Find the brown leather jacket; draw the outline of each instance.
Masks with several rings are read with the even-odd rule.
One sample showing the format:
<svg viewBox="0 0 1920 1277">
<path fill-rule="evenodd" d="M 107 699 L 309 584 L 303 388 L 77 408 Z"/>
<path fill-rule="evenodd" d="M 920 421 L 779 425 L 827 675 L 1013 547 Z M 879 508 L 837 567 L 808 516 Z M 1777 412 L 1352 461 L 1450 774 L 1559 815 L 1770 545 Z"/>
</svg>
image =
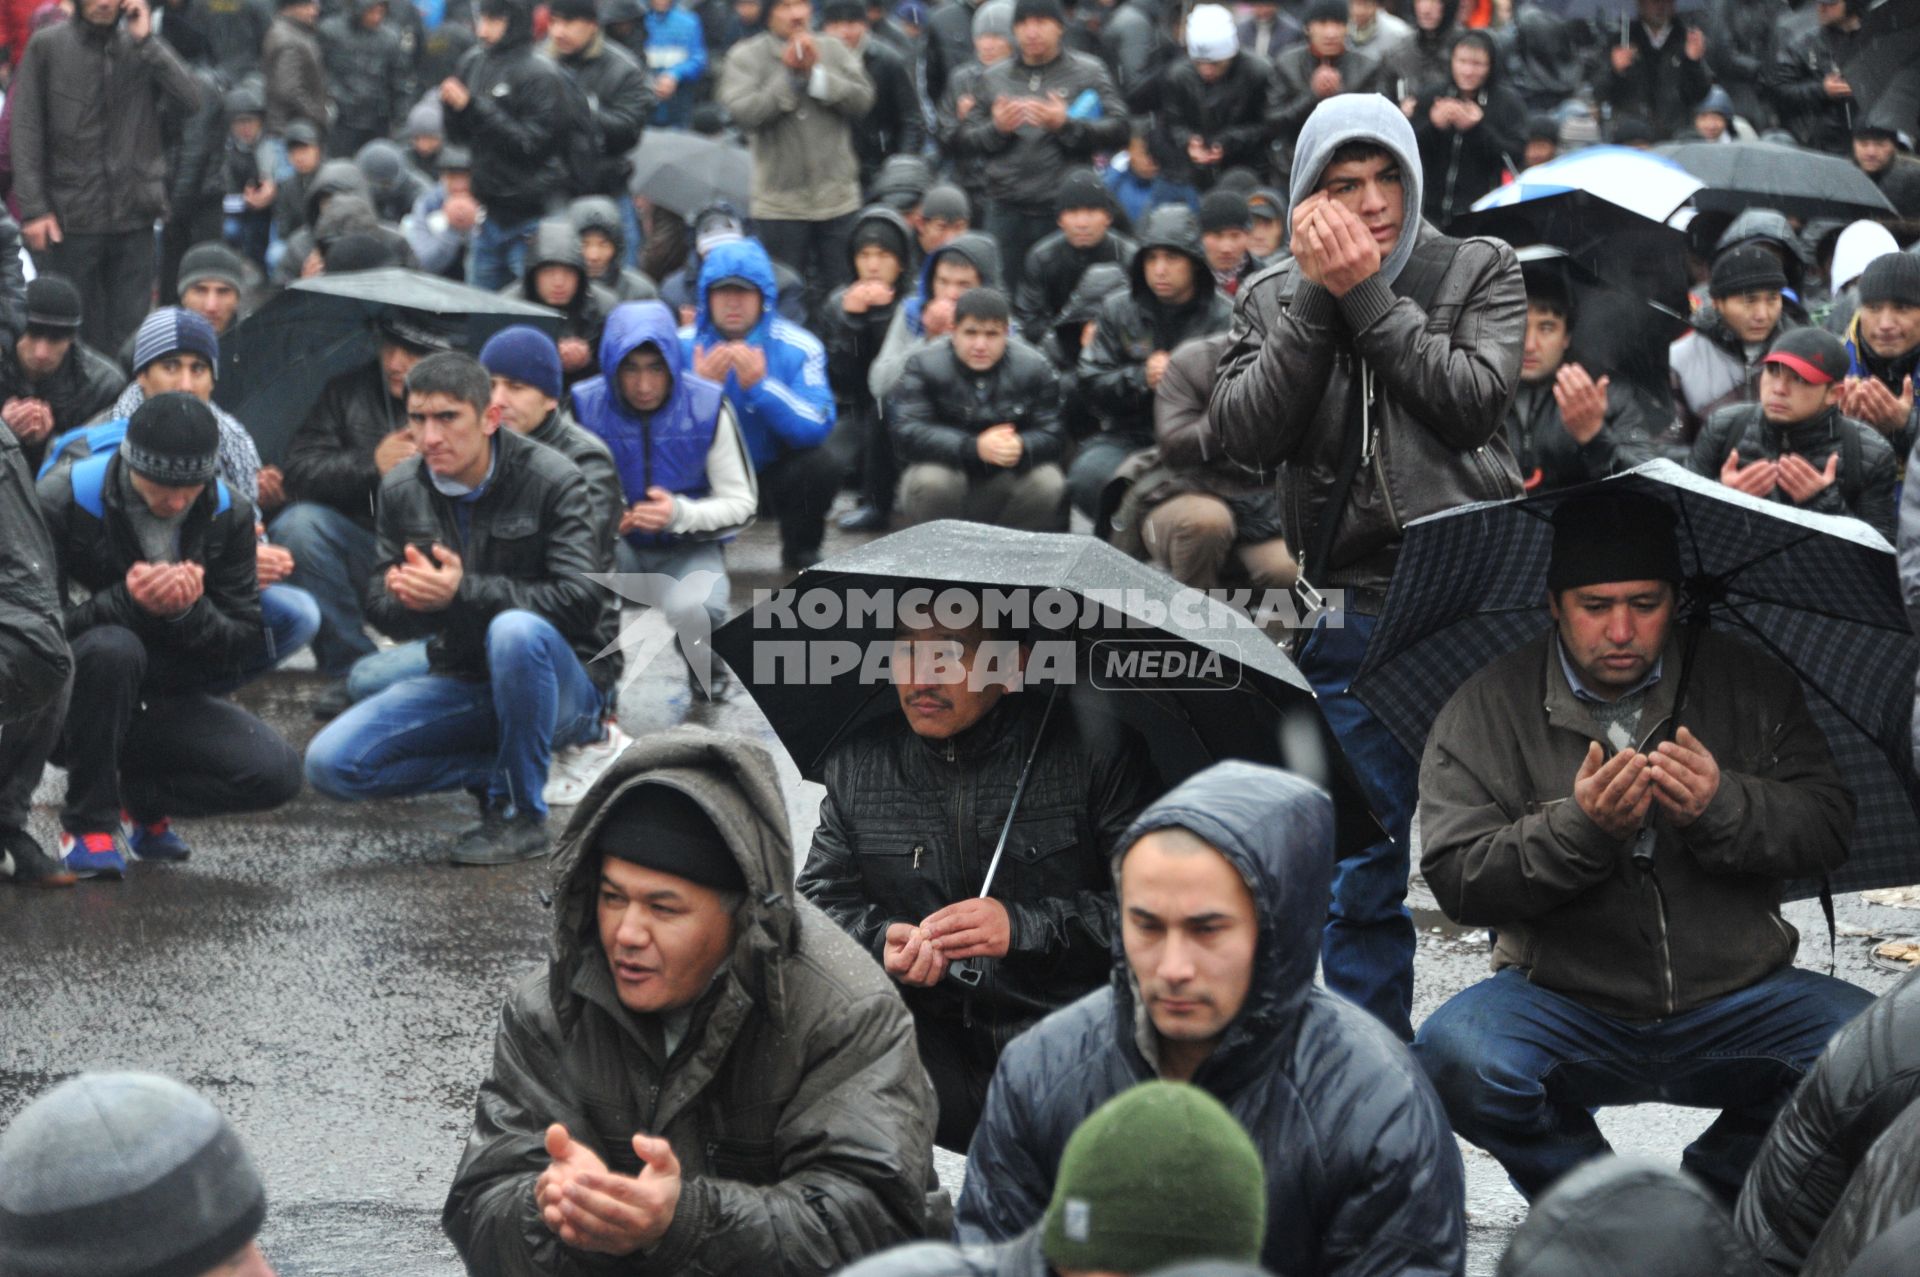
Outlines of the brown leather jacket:
<svg viewBox="0 0 1920 1277">
<path fill-rule="evenodd" d="M 1302 562 L 1302 571 L 1316 587 L 1343 586 L 1385 591 L 1407 522 L 1464 504 L 1520 495 L 1519 473 L 1502 435 L 1502 424 L 1518 382 L 1526 309 L 1522 272 L 1509 245 L 1490 239 L 1451 240 L 1422 222 L 1412 255 L 1392 287 L 1376 275 L 1337 300 L 1325 288 L 1299 278 L 1291 257 L 1243 285 L 1236 308 L 1233 343 L 1223 358 L 1209 413 L 1229 459 L 1251 468 L 1285 465 L 1280 490 L 1287 543 L 1310 555 L 1315 530 L 1340 469 L 1341 444 L 1350 415 L 1367 420 L 1367 443 L 1326 564 Z M 1370 405 L 1356 403 L 1356 372 L 1373 393 Z M 1412 295 L 1432 297 L 1426 309 Z"/>
</svg>

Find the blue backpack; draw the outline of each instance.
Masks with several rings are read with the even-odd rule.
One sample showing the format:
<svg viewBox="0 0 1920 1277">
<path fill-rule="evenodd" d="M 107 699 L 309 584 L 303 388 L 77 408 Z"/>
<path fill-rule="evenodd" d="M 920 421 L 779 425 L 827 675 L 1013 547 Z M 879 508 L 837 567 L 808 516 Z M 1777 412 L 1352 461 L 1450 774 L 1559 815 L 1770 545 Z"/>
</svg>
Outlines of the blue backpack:
<svg viewBox="0 0 1920 1277">
<path fill-rule="evenodd" d="M 117 450 L 117 437 L 112 446 L 74 459 L 70 457 L 70 479 L 75 502 L 96 519 L 104 518 L 103 490 L 107 469 Z M 216 501 L 215 516 L 225 513 L 231 506 L 231 494 L 224 480 L 215 479 Z M 50 445 L 48 463 L 42 467 L 42 476 L 56 468 L 53 464 L 58 458 Z M 124 435 L 125 421 L 92 428 L 96 430 L 117 426 Z"/>
</svg>

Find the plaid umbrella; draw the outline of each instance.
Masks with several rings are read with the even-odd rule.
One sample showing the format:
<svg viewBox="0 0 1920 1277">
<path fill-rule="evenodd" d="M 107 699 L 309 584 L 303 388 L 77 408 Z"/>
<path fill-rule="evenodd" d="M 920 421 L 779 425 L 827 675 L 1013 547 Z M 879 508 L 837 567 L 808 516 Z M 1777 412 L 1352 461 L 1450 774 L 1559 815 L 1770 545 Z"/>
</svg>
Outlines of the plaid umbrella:
<svg viewBox="0 0 1920 1277">
<path fill-rule="evenodd" d="M 1552 513 L 1561 500 L 1614 484 L 1664 501 L 1675 509 L 1685 573 L 1679 615 L 1705 610 L 1711 627 L 1733 633 L 1774 656 L 1800 677 L 1812 715 L 1826 733 L 1840 773 L 1853 786 L 1858 814 L 1849 862 L 1830 878 L 1836 891 L 1853 891 L 1920 881 L 1920 786 L 1913 767 L 1910 718 L 1920 647 L 1906 620 L 1893 550 L 1876 532 L 1858 520 L 1816 514 L 1751 497 L 1661 459 L 1606 480 L 1521 500 L 1470 505 L 1419 521 L 1408 527 L 1386 606 L 1352 690 L 1414 754 L 1421 754 L 1433 721 L 1457 688 L 1489 662 L 1539 636 L 1551 624 L 1545 605 Z M 1819 882 L 1789 883 L 1790 898 L 1817 894 Z"/>
</svg>

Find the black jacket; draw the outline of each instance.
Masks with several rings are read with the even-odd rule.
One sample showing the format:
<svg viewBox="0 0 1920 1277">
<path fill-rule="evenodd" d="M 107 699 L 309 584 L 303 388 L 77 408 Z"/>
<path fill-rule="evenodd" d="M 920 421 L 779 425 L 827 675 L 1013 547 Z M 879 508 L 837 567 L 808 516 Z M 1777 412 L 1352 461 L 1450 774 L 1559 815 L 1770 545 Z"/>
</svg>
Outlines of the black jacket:
<svg viewBox="0 0 1920 1277">
<path fill-rule="evenodd" d="M 1170 205 L 1154 209 L 1143 222 L 1140 247 L 1129 271 L 1129 291 L 1110 295 L 1099 309 L 1094 340 L 1080 356 L 1081 388 L 1092 411 L 1100 418 L 1103 430 L 1146 446 L 1152 442 L 1153 391 L 1146 382 L 1145 363 L 1155 351 L 1171 352 L 1188 339 L 1226 330 L 1232 322 L 1232 304 L 1216 291 L 1194 214 L 1184 206 Z M 1190 301 L 1174 307 L 1159 300 L 1145 282 L 1145 259 L 1154 249 L 1181 251 L 1193 262 L 1194 295 Z"/>
<path fill-rule="evenodd" d="M 874 103 L 865 115 L 852 122 L 852 141 L 860 167 L 862 188 L 867 190 L 886 159 L 894 155 L 920 155 L 926 140 L 926 130 L 912 63 L 894 48 L 869 34 L 858 52 L 875 92 Z"/>
<path fill-rule="evenodd" d="M 1276 58 L 1267 104 L 1270 134 L 1289 157 L 1303 125 L 1322 100 L 1311 89 L 1312 74 L 1321 63 L 1306 43 L 1287 48 Z M 1381 63 L 1369 53 L 1349 47 L 1333 64 L 1342 76 L 1342 93 L 1369 93 L 1390 90 Z"/>
<path fill-rule="evenodd" d="M 1758 1250 L 1769 1274 L 1798 1274 L 1869 1148 L 1920 1095 L 1920 973 L 1910 973 L 1835 1036 L 1776 1118 L 1749 1171 L 1734 1215 L 1738 1229 Z"/>
<path fill-rule="evenodd" d="M 1891 542 L 1896 534 L 1895 488 L 1902 474 L 1891 444 L 1879 432 L 1830 408 L 1808 421 L 1784 428 L 1767 421 L 1759 404 L 1740 404 L 1722 408 L 1709 419 L 1694 443 L 1688 466 L 1696 473 L 1716 481 L 1730 453 L 1737 450 L 1743 466 L 1759 459 L 1777 460 L 1788 452 L 1798 454 L 1820 471 L 1834 454 L 1841 456 L 1835 482 L 1798 508 L 1862 519 Z M 1770 494 L 1775 502 L 1795 504 L 1782 488 Z"/>
<path fill-rule="evenodd" d="M 1704 57 L 1697 61 L 1687 57 L 1685 49 L 1688 26 L 1676 16 L 1660 48 L 1654 48 L 1642 22 L 1636 18 L 1629 24 L 1629 44 L 1638 55 L 1624 74 L 1613 71 L 1608 51 L 1601 56 L 1609 59 L 1600 89 L 1604 101 L 1612 107 L 1615 115 L 1631 114 L 1649 123 L 1657 139 L 1666 139 L 1691 126 L 1695 109 L 1713 85 Z"/>
<path fill-rule="evenodd" d="M 1911 1173 L 1920 1152 L 1920 1100 L 1910 1102 L 1868 1149 L 1799 1272 L 1802 1277 L 1856 1277 L 1852 1263 L 1859 1254 L 1904 1218 L 1920 1210 L 1920 1178 Z M 1914 1256 L 1908 1254 L 1906 1268 L 1911 1270 Z"/>
<path fill-rule="evenodd" d="M 997 423 L 1013 422 L 1025 448 L 1015 470 L 1022 473 L 1039 465 L 1061 462 L 1067 443 L 1060 423 L 1058 378 L 1046 357 L 1018 337 L 1011 337 L 1002 360 L 986 372 L 974 372 L 958 359 L 949 340 L 938 341 L 911 356 L 887 404 L 895 454 L 905 464 L 929 462 L 958 468 L 978 478 L 999 472 L 979 458 L 974 443 L 980 432 Z"/>
<path fill-rule="evenodd" d="M 1226 762 L 1191 778 L 1147 810 L 1111 847 L 1126 848 L 1150 831 L 1179 826 L 1199 834 L 1234 866 L 1252 893 L 1260 926 L 1246 1001 L 1192 1081 L 1234 1112 L 1260 1151 L 1267 1181 L 1269 1228 L 1260 1259 L 1271 1272 L 1329 1277 L 1458 1275 L 1465 1262 L 1463 1172 L 1457 1146 L 1438 1099 L 1412 1054 L 1378 1020 L 1314 982 L 1334 859 L 1332 803 L 1324 792 L 1288 774 L 1242 762 Z M 1116 938 L 1107 986 L 1056 1013 L 1015 1041 L 1001 1058 L 971 1150 L 957 1224 L 961 1242 L 1009 1241 L 1038 1221 L 1049 1201 L 1065 1144 L 1079 1123 L 1105 1100 L 1156 1074 L 1131 972 Z"/>
<path fill-rule="evenodd" d="M 890 207 L 875 205 L 861 211 L 854 224 L 854 235 L 868 222 L 886 223 L 892 230 L 905 254 L 902 273 L 895 283 L 893 302 L 883 306 L 872 306 L 857 315 L 844 310 L 845 284 L 829 295 L 820 317 L 818 335 L 826 349 L 828 377 L 842 418 L 850 411 L 868 419 L 878 410 L 868 384 L 871 366 L 881 349 L 898 308 L 910 294 L 916 278 L 916 264 L 911 260 L 918 244 L 906 220 Z M 856 251 L 849 240 L 849 270 Z"/>
<path fill-rule="evenodd" d="M 595 501 L 581 470 L 559 453 L 505 429 L 494 434 L 495 461 L 485 493 L 469 506 L 469 534 L 462 537 L 453 502 L 436 490 L 420 457 L 409 458 L 391 469 L 380 486 L 375 567 L 363 590 L 365 613 L 378 629 L 401 641 L 429 637 L 428 658 L 433 672 L 483 680 L 487 675 L 487 627 L 499 613 L 514 609 L 534 612 L 561 632 L 603 693 L 617 681 L 618 665 L 594 657 L 617 636 L 617 613 L 604 606 L 606 591 L 585 576 L 600 569 Z M 463 578 L 453 603 L 441 612 L 421 613 L 404 608 L 385 588 L 385 571 L 403 559 L 407 546 L 436 543 L 454 549 L 463 559 Z"/>
<path fill-rule="evenodd" d="M 1112 263 L 1129 270 L 1139 249 L 1133 240 L 1111 229 L 1101 241 L 1087 249 L 1074 248 L 1058 230 L 1042 238 L 1030 249 L 1012 307 L 1018 330 L 1030 343 L 1041 344 L 1068 304 L 1082 276 L 1093 264 Z"/>
<path fill-rule="evenodd" d="M 136 633 L 149 653 L 148 684 L 161 687 L 199 686 L 235 673 L 260 644 L 262 622 L 257 581 L 255 511 L 247 497 L 211 482 L 188 512 L 179 531 L 179 559 L 204 567 L 204 593 L 185 614 L 173 619 L 157 618 L 135 605 L 124 583 L 129 568 L 146 557 L 126 516 L 120 477 L 124 462 L 117 454 L 109 461 L 102 487 L 102 514 L 97 518 L 74 500 L 71 466 L 54 469 L 37 485 L 41 509 L 57 553 L 66 634 L 70 639 L 98 626 L 122 626 Z M 90 593 L 77 601 L 73 586 Z"/>
<path fill-rule="evenodd" d="M 532 46 L 532 13 L 525 0 L 513 0 L 506 34 L 495 46 L 477 45 L 462 57 L 455 74 L 472 95 L 466 109 L 445 111 L 446 139 L 471 149 L 473 194 L 499 222 L 518 222 L 537 216 L 568 194 L 564 150 L 569 101 L 560 68 Z"/>
<path fill-rule="evenodd" d="M 85 424 L 114 403 L 126 384 L 126 377 L 115 363 L 76 338 L 67 356 L 49 377 L 36 381 L 29 378 L 18 360 L 15 337 L 10 333 L 0 338 L 0 402 L 15 398 L 37 398 L 47 402 L 55 421 L 50 435 L 33 446 L 21 445 L 30 471 L 37 473 L 51 437 Z"/>
<path fill-rule="evenodd" d="M 1026 66 L 1018 53 L 986 70 L 975 93 L 975 107 L 954 133 L 955 154 L 982 156 L 989 197 L 1024 210 L 1052 210 L 1059 177 L 1067 168 L 1088 165 L 1096 154 L 1124 149 L 1128 136 L 1127 110 L 1101 60 L 1063 47 L 1054 60 L 1041 66 Z M 1098 118 L 1073 118 L 1055 133 L 1030 124 L 1004 135 L 993 124 L 991 105 L 998 98 L 1036 98 L 1057 92 L 1071 107 L 1090 91 L 1099 104 Z"/>
<path fill-rule="evenodd" d="M 13 433 L 0 423 L 0 724 L 17 722 L 40 712 L 59 692 L 71 673 L 72 663 L 64 632 L 63 611 L 57 585 L 57 551 L 40 508 L 31 473 Z"/>
<path fill-rule="evenodd" d="M 627 50 L 598 34 L 572 57 L 556 57 L 559 66 L 572 77 L 584 95 L 600 134 L 601 158 L 591 191 L 574 193 L 607 195 L 623 200 L 628 197 L 627 184 L 632 168 L 632 153 L 638 145 L 657 102 L 648 75 L 638 60 Z"/>
<path fill-rule="evenodd" d="M 1538 1201 L 1512 1237 L 1497 1270 L 1498 1277 L 1588 1277 L 1596 1273 L 1631 1271 L 1639 1277 L 1755 1277 L 1756 1259 L 1747 1243 L 1736 1233 L 1722 1204 L 1700 1183 L 1677 1170 L 1643 1159 L 1609 1157 L 1572 1170 Z"/>
<path fill-rule="evenodd" d="M 590 352 L 587 364 L 580 369 L 566 373 L 566 387 L 599 373 L 598 353 L 607 318 L 620 301 L 611 290 L 589 280 L 577 232 L 570 218 L 556 217 L 543 220 L 535 230 L 525 258 L 525 268 L 520 281 L 504 286 L 501 294 L 537 305 L 546 305 L 539 296 L 534 277 L 541 266 L 561 265 L 575 270 L 579 283 L 572 300 L 558 309 L 561 319 L 554 340 L 572 337 L 585 340 Z"/>
<path fill-rule="evenodd" d="M 283 467 L 288 500 L 314 501 L 334 508 L 369 530 L 374 528 L 375 499 L 382 477 L 373 458 L 381 439 L 406 425 L 405 402 L 388 396 L 383 369 L 376 363 L 338 375 L 329 382 L 289 443 Z"/>
<path fill-rule="evenodd" d="M 1539 6 L 1527 5 L 1516 13 L 1510 39 L 1499 43 L 1498 61 L 1507 72 L 1507 82 L 1529 111 L 1551 112 L 1567 99 L 1584 93 L 1585 68 L 1577 40 L 1580 24 Z M 1433 73 L 1409 88 L 1415 94 L 1446 85 L 1451 80 L 1450 42 L 1438 48 L 1438 61 L 1431 64 Z M 1431 48 L 1429 34 L 1417 30 L 1412 46 Z M 1450 25 L 1446 29 L 1456 38 L 1459 29 Z"/>
<path fill-rule="evenodd" d="M 362 25 L 359 18 L 372 7 L 372 0 L 353 0 L 341 12 L 321 23 L 317 29 L 334 109 L 333 126 L 354 133 L 383 137 L 399 128 L 415 97 L 411 63 L 390 20 L 370 29 Z"/>
<path fill-rule="evenodd" d="M 1505 420 L 1505 435 L 1527 490 L 1551 490 L 1609 477 L 1657 456 L 1652 439 L 1664 433 L 1667 423 L 1650 419 L 1645 402 L 1624 382 L 1609 387 L 1607 413 L 1598 433 L 1581 445 L 1566 431 L 1550 379 L 1537 384 L 1521 383 Z"/>
<path fill-rule="evenodd" d="M 937 104 L 945 94 L 949 77 L 956 69 L 975 61 L 975 53 L 972 38 L 972 21 L 977 5 L 973 0 L 953 0 L 934 9 L 927 23 L 924 35 L 926 48 L 924 78 L 928 98 Z"/>
<path fill-rule="evenodd" d="M 1707 38 L 1706 60 L 1716 82 L 1728 91 L 1738 115 L 1745 116 L 1756 129 L 1766 129 L 1773 123 L 1773 113 L 1762 88 L 1762 77 L 1773 59 L 1779 22 L 1791 12 L 1786 0 L 1711 0 L 1706 22 Z"/>
<path fill-rule="evenodd" d="M 1802 146 L 1837 154 L 1850 154 L 1854 112 L 1859 108 L 1853 98 L 1830 99 L 1824 89 L 1825 76 L 1857 56 L 1865 43 L 1857 33 L 1850 33 L 1815 22 L 1811 5 L 1805 11 L 1785 18 L 1777 31 L 1774 57 L 1761 73 L 1761 86 L 1780 120 Z"/>
<path fill-rule="evenodd" d="M 1411 120 L 1418 143 L 1423 172 L 1424 215 L 1435 224 L 1442 227 L 1469 210 L 1475 201 L 1501 184 L 1505 171 L 1519 172 L 1525 144 L 1526 108 L 1518 96 L 1501 81 L 1497 54 L 1487 83 L 1471 96 L 1461 92 L 1449 76 L 1438 90 L 1420 97 Z M 1441 98 L 1468 98 L 1482 109 L 1483 119 L 1471 129 L 1439 128 L 1432 123 L 1431 110 Z"/>
<path fill-rule="evenodd" d="M 920 921 L 947 904 L 977 896 L 1006 817 L 1011 790 L 1028 756 L 1036 757 L 992 892 L 1011 915 L 1009 956 L 986 964 L 987 978 L 969 994 L 958 982 L 902 990 L 910 1006 L 960 1016 L 965 1005 L 976 1019 L 1013 1032 L 1101 984 L 1118 934 L 1108 859 L 1114 840 L 1149 798 L 1154 780 L 1142 742 L 1128 729 L 1101 728 L 1057 707 L 1037 757 L 1032 748 L 1044 707 L 1044 693 L 1005 696 L 977 725 L 944 742 L 915 736 L 899 713 L 889 713 L 837 747 L 825 765 L 826 797 L 798 888 L 876 959 L 882 955 L 888 924 Z"/>
<path fill-rule="evenodd" d="M 1203 81 L 1190 58 L 1179 59 L 1167 70 L 1149 144 L 1166 180 L 1208 190 L 1226 169 L 1245 166 L 1264 167 L 1273 125 L 1266 108 L 1273 75 L 1273 65 L 1249 55 L 1235 55 L 1222 79 L 1210 84 Z M 1199 170 L 1191 162 L 1187 150 L 1193 138 L 1222 147 L 1223 155 L 1219 165 Z"/>
</svg>

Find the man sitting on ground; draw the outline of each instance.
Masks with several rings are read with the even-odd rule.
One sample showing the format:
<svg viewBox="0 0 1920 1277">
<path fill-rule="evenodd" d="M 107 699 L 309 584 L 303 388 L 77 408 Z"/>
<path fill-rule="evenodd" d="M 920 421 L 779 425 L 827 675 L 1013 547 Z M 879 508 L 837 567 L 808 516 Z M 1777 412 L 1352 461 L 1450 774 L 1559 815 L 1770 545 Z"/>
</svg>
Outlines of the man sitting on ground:
<svg viewBox="0 0 1920 1277">
<path fill-rule="evenodd" d="M 125 380 L 117 366 L 78 338 L 82 320 L 80 293 L 67 281 L 58 275 L 40 275 L 28 287 L 24 330 L 16 337 L 0 343 L 0 417 L 19 440 L 29 470 L 38 472 L 51 437 L 79 427 L 110 406 Z"/>
<path fill-rule="evenodd" d="M 1872 427 L 1887 438 L 1904 465 L 1920 427 L 1920 415 L 1916 415 L 1915 376 L 1920 373 L 1920 258 L 1910 253 L 1893 252 L 1874 259 L 1860 275 L 1858 285 L 1859 306 L 1848 328 L 1847 345 L 1851 363 L 1840 403 L 1843 413 Z"/>
<path fill-rule="evenodd" d="M 1038 345 L 1069 301 L 1083 273 L 1094 264 L 1111 263 L 1128 268 L 1138 248 L 1133 240 L 1113 230 L 1113 197 L 1100 178 L 1092 169 L 1076 169 L 1063 176 L 1056 200 L 1058 229 L 1037 242 L 1029 252 L 1013 304 L 1018 331 L 1028 342 Z"/>
</svg>

